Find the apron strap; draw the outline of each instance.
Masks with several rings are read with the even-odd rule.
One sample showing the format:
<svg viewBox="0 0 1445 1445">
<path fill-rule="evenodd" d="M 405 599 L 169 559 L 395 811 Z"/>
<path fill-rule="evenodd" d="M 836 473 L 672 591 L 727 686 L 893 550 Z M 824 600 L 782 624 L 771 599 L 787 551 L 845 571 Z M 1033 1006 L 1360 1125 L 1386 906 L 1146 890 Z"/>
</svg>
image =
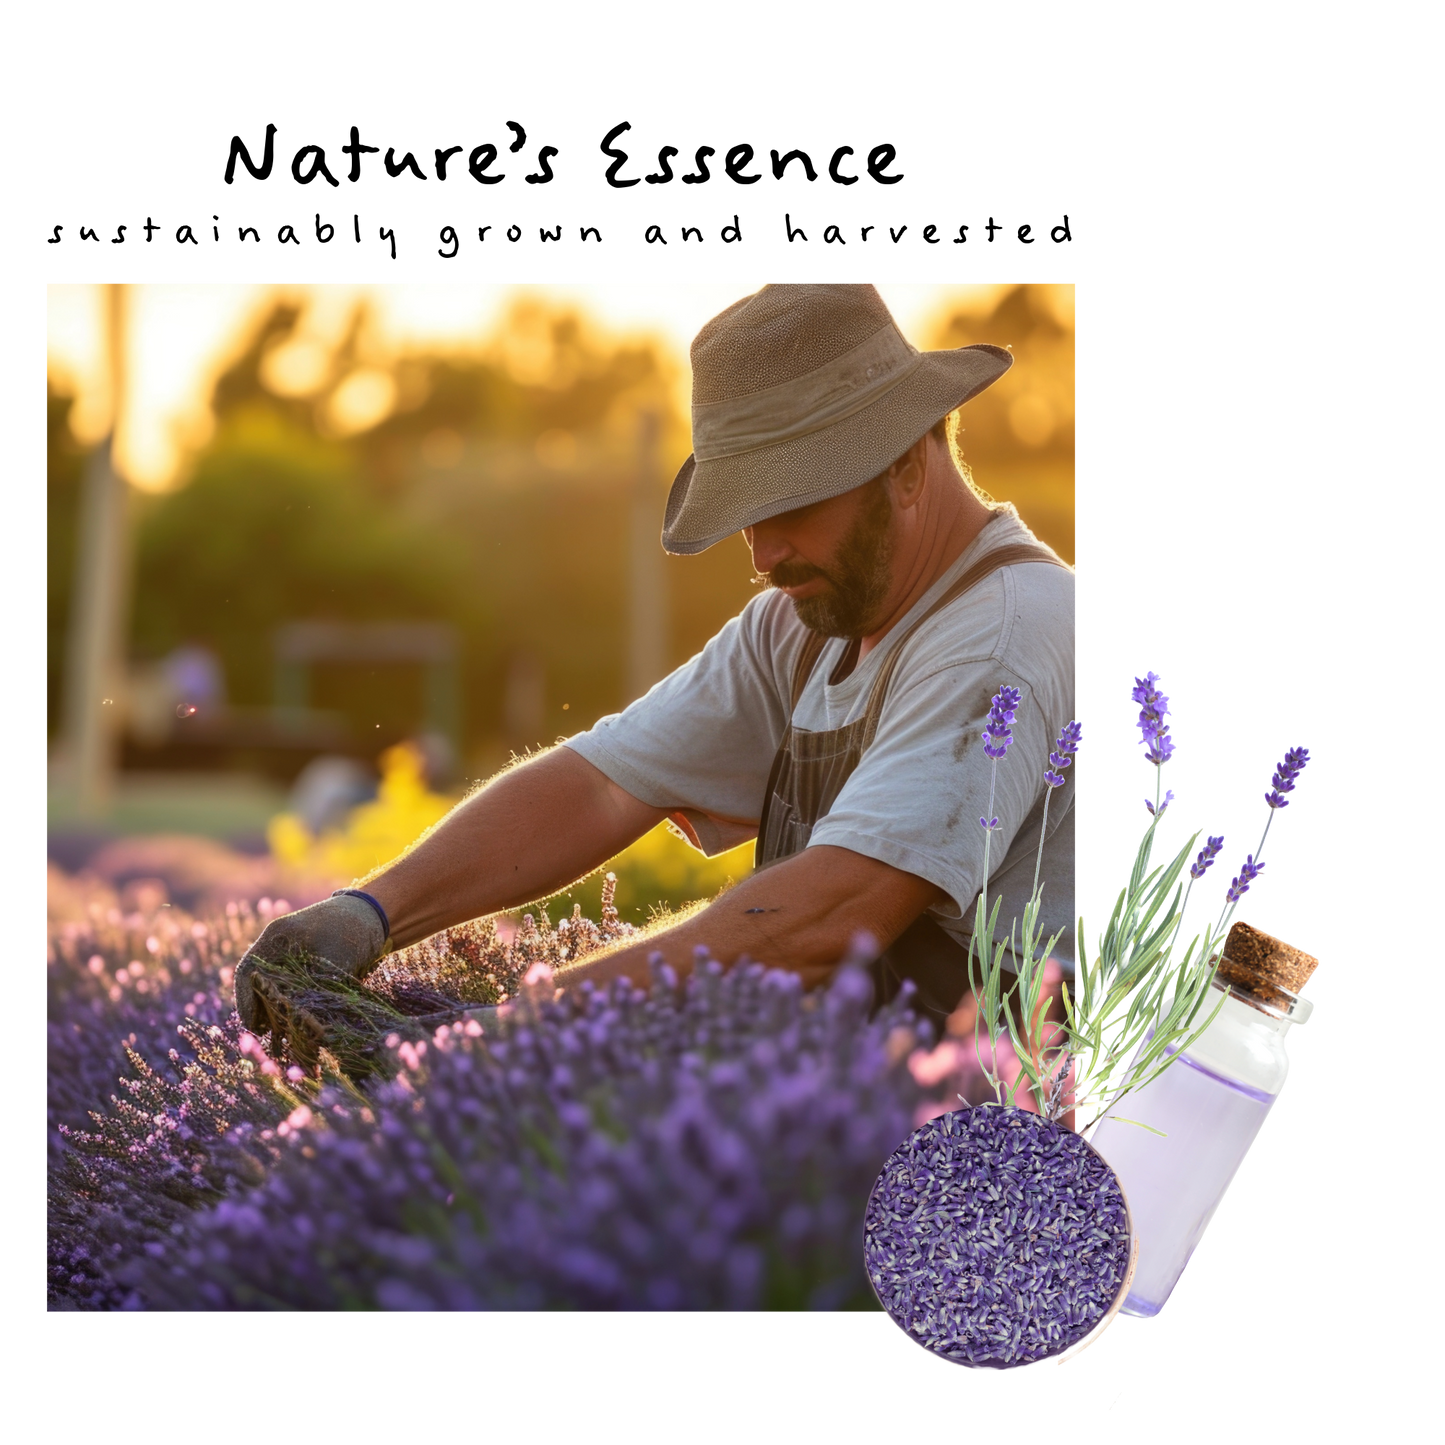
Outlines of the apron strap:
<svg viewBox="0 0 1445 1445">
<path fill-rule="evenodd" d="M 796 662 L 793 672 L 789 713 L 789 721 L 801 698 L 807 682 L 823 650 L 830 639 L 824 634 L 809 630 Z"/>
<path fill-rule="evenodd" d="M 864 748 L 870 743 L 879 723 L 888 688 L 904 647 L 916 631 L 936 614 L 994 572 L 1008 566 L 1023 563 L 1046 563 L 1067 568 L 1066 564 L 1047 548 L 1032 543 L 1014 543 L 996 549 L 981 558 L 950 586 L 909 628 L 896 642 L 873 684 L 866 712 L 867 722 L 864 731 Z M 793 669 L 789 721 L 799 702 L 809 679 L 829 639 L 823 634 L 809 630 Z"/>
<path fill-rule="evenodd" d="M 1066 564 L 1051 551 L 1039 544 L 1017 543 L 998 548 L 981 558 L 948 588 L 909 628 L 891 649 L 871 689 L 863 732 L 863 750 L 870 745 L 880 723 L 887 692 L 906 645 L 922 626 L 943 609 L 998 570 L 1012 565 L 1028 563 L 1045 563 L 1067 568 Z"/>
</svg>

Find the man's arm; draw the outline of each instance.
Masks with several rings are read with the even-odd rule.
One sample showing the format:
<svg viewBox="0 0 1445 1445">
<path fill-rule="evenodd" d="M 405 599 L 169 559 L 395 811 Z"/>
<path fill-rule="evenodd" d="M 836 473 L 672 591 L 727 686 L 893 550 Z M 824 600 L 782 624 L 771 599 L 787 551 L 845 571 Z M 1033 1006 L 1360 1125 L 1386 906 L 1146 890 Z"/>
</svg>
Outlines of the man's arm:
<svg viewBox="0 0 1445 1445">
<path fill-rule="evenodd" d="M 564 970 L 555 981 L 569 987 L 587 978 L 600 984 L 624 975 L 640 983 L 648 979 L 648 957 L 658 952 L 681 977 L 692 971 L 694 947 L 705 946 L 716 960 L 729 965 L 742 956 L 797 972 L 808 987 L 824 982 L 859 933 L 867 933 L 882 947 L 892 942 L 924 909 L 945 898 L 942 889 L 914 875 L 844 848 L 820 845 L 808 848 L 753 875 L 683 921 L 650 934 L 640 941 L 615 945 Z"/>
<path fill-rule="evenodd" d="M 559 746 L 504 773 L 454 809 L 419 845 L 363 885 L 387 910 L 393 945 L 401 948 L 457 923 L 520 905 L 558 891 L 592 871 L 661 821 L 667 812 L 637 800 L 570 748 Z"/>
</svg>

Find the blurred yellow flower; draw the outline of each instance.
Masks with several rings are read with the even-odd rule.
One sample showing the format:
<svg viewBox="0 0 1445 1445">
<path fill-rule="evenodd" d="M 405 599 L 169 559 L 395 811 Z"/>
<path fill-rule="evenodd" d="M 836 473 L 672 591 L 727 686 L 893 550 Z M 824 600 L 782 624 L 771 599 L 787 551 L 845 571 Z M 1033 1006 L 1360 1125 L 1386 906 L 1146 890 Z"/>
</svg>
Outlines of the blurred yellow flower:
<svg viewBox="0 0 1445 1445">
<path fill-rule="evenodd" d="M 710 899 L 725 887 L 752 872 L 752 843 L 710 858 L 688 845 L 663 824 L 648 832 L 606 865 L 618 877 L 618 905 L 632 904 L 643 908 L 662 903 L 680 907 L 693 901 Z"/>
<path fill-rule="evenodd" d="M 430 791 L 426 783 L 423 757 L 413 745 L 404 742 L 386 750 L 379 759 L 381 778 L 376 799 L 353 808 L 342 826 L 314 836 L 298 816 L 285 812 L 271 819 L 267 831 L 268 845 L 278 861 L 300 871 L 340 878 L 358 878 L 394 860 L 418 840 L 450 810 L 456 800 Z"/>
<path fill-rule="evenodd" d="M 304 874 L 353 881 L 391 862 L 422 838 L 454 806 L 456 799 L 432 792 L 426 785 L 423 757 L 411 744 L 403 743 L 384 751 L 379 760 L 382 775 L 376 800 L 352 808 L 343 825 L 314 836 L 301 818 L 291 812 L 273 816 L 267 828 L 268 845 L 277 861 Z M 751 843 L 710 859 L 692 848 L 661 823 L 604 865 L 618 877 L 618 903 L 631 915 L 643 916 L 658 904 L 676 908 L 711 897 L 752 871 Z M 584 895 L 585 905 L 596 911 L 589 893 Z"/>
</svg>

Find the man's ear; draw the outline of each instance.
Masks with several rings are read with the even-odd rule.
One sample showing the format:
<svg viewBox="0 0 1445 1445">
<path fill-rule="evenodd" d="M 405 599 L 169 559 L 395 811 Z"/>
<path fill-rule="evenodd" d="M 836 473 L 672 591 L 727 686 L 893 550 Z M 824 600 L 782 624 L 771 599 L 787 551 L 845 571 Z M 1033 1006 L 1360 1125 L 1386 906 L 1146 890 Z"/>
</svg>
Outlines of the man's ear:
<svg viewBox="0 0 1445 1445">
<path fill-rule="evenodd" d="M 889 467 L 888 477 L 895 502 L 902 509 L 908 509 L 915 505 L 923 493 L 927 479 L 929 435 L 925 434 Z"/>
</svg>

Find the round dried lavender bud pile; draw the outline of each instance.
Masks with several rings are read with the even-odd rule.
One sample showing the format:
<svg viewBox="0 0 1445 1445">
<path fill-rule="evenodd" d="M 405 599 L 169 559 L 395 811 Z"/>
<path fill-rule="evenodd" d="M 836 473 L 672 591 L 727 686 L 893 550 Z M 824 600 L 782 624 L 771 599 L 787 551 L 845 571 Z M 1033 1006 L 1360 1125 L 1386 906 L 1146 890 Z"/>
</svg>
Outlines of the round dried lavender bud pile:
<svg viewBox="0 0 1445 1445">
<path fill-rule="evenodd" d="M 964 1365 L 1000 1367 L 1020 1365 L 1058 1354 L 1083 1338 L 1108 1313 L 1126 1277 L 1130 1251 L 1129 1223 L 1122 1190 L 1111 1168 L 1077 1134 L 1014 1106 L 981 1105 L 941 1115 L 918 1129 L 891 1155 L 872 1191 L 865 1219 L 865 1263 L 879 1300 L 895 1322 L 930 1350 Z"/>
</svg>

